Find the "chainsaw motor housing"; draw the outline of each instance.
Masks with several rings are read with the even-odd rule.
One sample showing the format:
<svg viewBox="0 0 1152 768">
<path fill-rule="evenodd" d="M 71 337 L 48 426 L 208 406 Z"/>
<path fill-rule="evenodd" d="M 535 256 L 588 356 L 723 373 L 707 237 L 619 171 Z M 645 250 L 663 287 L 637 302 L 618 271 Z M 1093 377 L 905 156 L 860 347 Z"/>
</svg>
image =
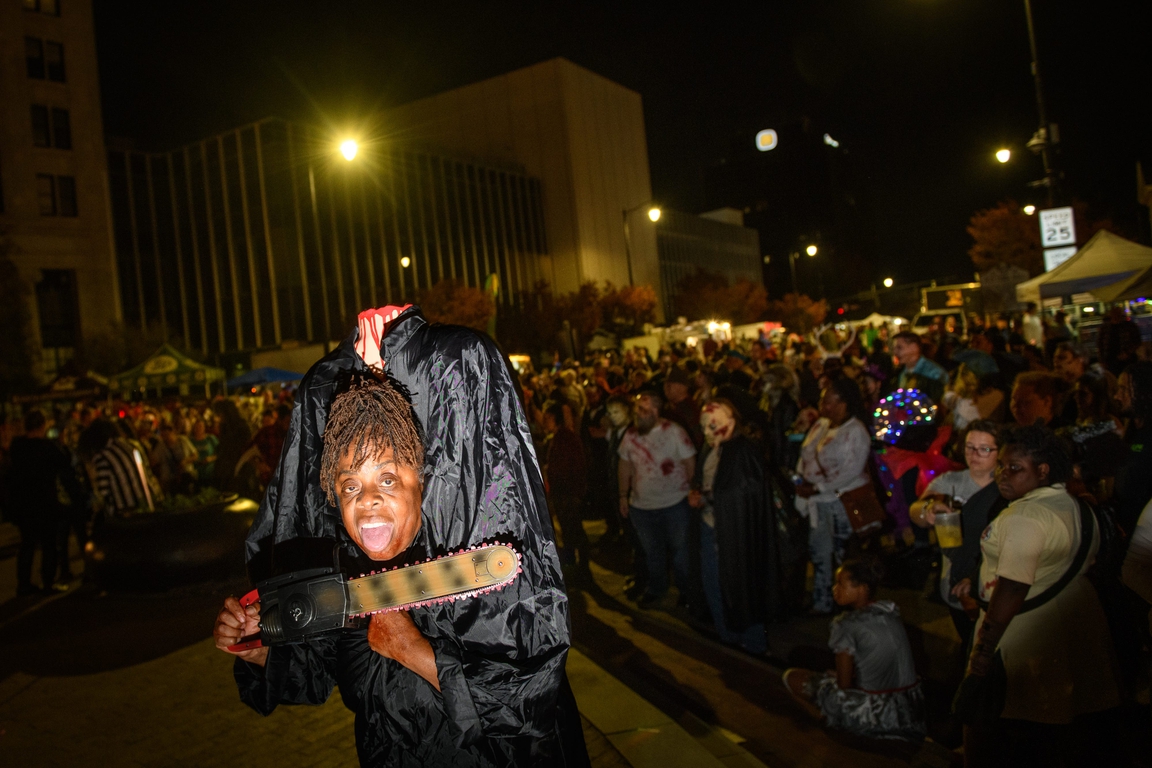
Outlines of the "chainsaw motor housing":
<svg viewBox="0 0 1152 768">
<path fill-rule="evenodd" d="M 285 574 L 268 580 L 258 585 L 261 607 L 260 628 L 263 645 L 275 645 L 303 642 L 317 635 L 342 629 L 348 626 L 348 600 L 345 574 L 330 568 L 317 568 Z"/>
</svg>

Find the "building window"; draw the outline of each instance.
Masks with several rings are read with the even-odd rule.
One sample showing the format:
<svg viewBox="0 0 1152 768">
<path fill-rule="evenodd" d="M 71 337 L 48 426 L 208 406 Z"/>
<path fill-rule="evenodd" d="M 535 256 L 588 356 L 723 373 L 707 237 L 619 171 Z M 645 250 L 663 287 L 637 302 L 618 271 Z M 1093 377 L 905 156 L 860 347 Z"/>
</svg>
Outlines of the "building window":
<svg viewBox="0 0 1152 768">
<path fill-rule="evenodd" d="M 31 106 L 31 114 L 33 145 L 39 147 L 47 147 L 51 146 L 51 141 L 49 119 L 49 111 L 47 107 L 35 104 Z"/>
<path fill-rule="evenodd" d="M 58 205 L 59 215 L 67 217 L 76 217 L 78 213 L 75 178 L 70 176 L 59 176 L 55 178 L 58 196 Z"/>
<path fill-rule="evenodd" d="M 65 74 L 63 47 L 61 43 L 51 42 L 45 42 L 44 47 L 44 56 L 47 79 L 58 82 L 65 82 Z"/>
<path fill-rule="evenodd" d="M 37 174 L 36 179 L 36 187 L 38 204 L 40 214 L 46 216 L 52 216 L 56 215 L 55 189 L 54 176 L 47 174 Z"/>
<path fill-rule="evenodd" d="M 59 0 L 23 0 L 23 6 L 26 11 L 37 12 L 49 15 L 60 16 Z"/>
<path fill-rule="evenodd" d="M 27 73 L 29 78 L 44 79 L 45 75 L 43 42 L 39 38 L 25 37 L 26 59 Z"/>
<path fill-rule="evenodd" d="M 71 149 L 72 147 L 69 110 L 58 108 L 51 109 L 52 119 L 52 128 L 54 147 L 62 149 Z"/>
</svg>

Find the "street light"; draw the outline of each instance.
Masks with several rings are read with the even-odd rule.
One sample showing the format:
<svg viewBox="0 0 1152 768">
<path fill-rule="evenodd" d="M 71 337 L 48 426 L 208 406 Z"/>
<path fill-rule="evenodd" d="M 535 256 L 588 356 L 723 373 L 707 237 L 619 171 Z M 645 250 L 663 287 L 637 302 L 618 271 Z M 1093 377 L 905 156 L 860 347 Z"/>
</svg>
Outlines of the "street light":
<svg viewBox="0 0 1152 768">
<path fill-rule="evenodd" d="M 793 293 L 798 294 L 795 266 L 795 261 L 800 258 L 800 252 L 793 252 L 789 254 L 789 263 L 792 281 Z M 811 244 L 806 247 L 805 252 L 809 257 L 814 257 L 818 251 L 816 244 Z"/>
<path fill-rule="evenodd" d="M 358 152 L 358 143 L 352 139 L 346 139 L 341 143 L 339 148 L 341 153 L 346 160 L 349 161 L 353 160 L 356 156 Z"/>
<path fill-rule="evenodd" d="M 890 288 L 894 285 L 894 280 L 890 277 L 884 279 L 883 284 L 885 288 Z"/>
<path fill-rule="evenodd" d="M 996 160 L 1002 164 L 1009 162 L 1011 155 L 1011 151 L 1008 149 L 999 149 L 995 154 Z"/>
<path fill-rule="evenodd" d="M 400 263 L 403 268 L 406 268 L 410 265 L 411 261 L 409 257 L 405 256 L 400 259 Z"/>
<path fill-rule="evenodd" d="M 661 208 L 650 201 L 638 205 L 631 208 L 623 209 L 622 214 L 625 244 L 627 265 L 628 269 L 629 287 L 634 285 L 631 251 L 629 218 L 629 214 L 648 206 L 647 215 L 650 221 L 654 223 L 658 222 L 662 216 L 662 212 Z"/>
<path fill-rule="evenodd" d="M 1025 214 L 1030 216 L 1034 214 L 1036 210 L 1036 206 L 1030 204 L 1023 207 L 1023 211 Z"/>
</svg>

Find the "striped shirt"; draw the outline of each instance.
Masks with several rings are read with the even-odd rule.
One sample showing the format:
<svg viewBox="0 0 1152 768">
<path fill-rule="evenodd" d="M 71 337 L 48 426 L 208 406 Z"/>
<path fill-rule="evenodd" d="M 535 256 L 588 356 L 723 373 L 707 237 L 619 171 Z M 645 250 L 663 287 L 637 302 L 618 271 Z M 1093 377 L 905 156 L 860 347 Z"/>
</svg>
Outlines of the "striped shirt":
<svg viewBox="0 0 1152 768">
<path fill-rule="evenodd" d="M 140 467 L 137 462 L 136 449 L 124 439 L 116 438 L 109 442 L 105 449 L 97 454 L 93 460 L 96 472 L 96 488 L 110 508 L 117 511 L 128 511 L 137 509 L 146 499 Z"/>
</svg>

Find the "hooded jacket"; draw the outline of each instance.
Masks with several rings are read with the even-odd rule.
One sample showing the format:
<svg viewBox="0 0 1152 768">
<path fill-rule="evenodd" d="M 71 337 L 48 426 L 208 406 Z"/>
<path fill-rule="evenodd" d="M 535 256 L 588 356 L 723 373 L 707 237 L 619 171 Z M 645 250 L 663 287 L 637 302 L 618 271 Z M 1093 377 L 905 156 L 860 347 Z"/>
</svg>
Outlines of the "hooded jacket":
<svg viewBox="0 0 1152 768">
<path fill-rule="evenodd" d="M 517 391 L 497 346 L 487 337 L 464 327 L 429 325 L 416 307 L 403 310 L 379 343 L 386 374 L 408 396 L 424 438 L 425 460 L 421 529 L 403 561 L 411 562 L 497 541 L 512 544 L 521 555 L 522 573 L 506 588 L 469 599 L 411 609 L 410 616 L 434 649 L 441 691 L 395 661 L 377 654 L 368 645 L 366 629 L 349 629 L 302 644 L 272 647 L 264 668 L 238 660 L 234 669 L 242 700 L 264 715 L 280 704 L 321 704 L 338 684 L 345 705 L 354 712 L 358 755 L 363 766 L 490 765 L 589 765 L 577 710 L 564 671 L 570 636 L 568 605 L 546 506 L 541 475 Z M 338 508 L 329 505 L 319 481 L 323 433 L 330 404 L 351 377 L 369 372 L 355 349 L 359 329 L 311 369 L 300 384 L 283 453 L 247 540 L 249 562 L 272 544 L 299 537 L 335 538 L 350 557 L 363 557 L 343 527 Z"/>
</svg>

